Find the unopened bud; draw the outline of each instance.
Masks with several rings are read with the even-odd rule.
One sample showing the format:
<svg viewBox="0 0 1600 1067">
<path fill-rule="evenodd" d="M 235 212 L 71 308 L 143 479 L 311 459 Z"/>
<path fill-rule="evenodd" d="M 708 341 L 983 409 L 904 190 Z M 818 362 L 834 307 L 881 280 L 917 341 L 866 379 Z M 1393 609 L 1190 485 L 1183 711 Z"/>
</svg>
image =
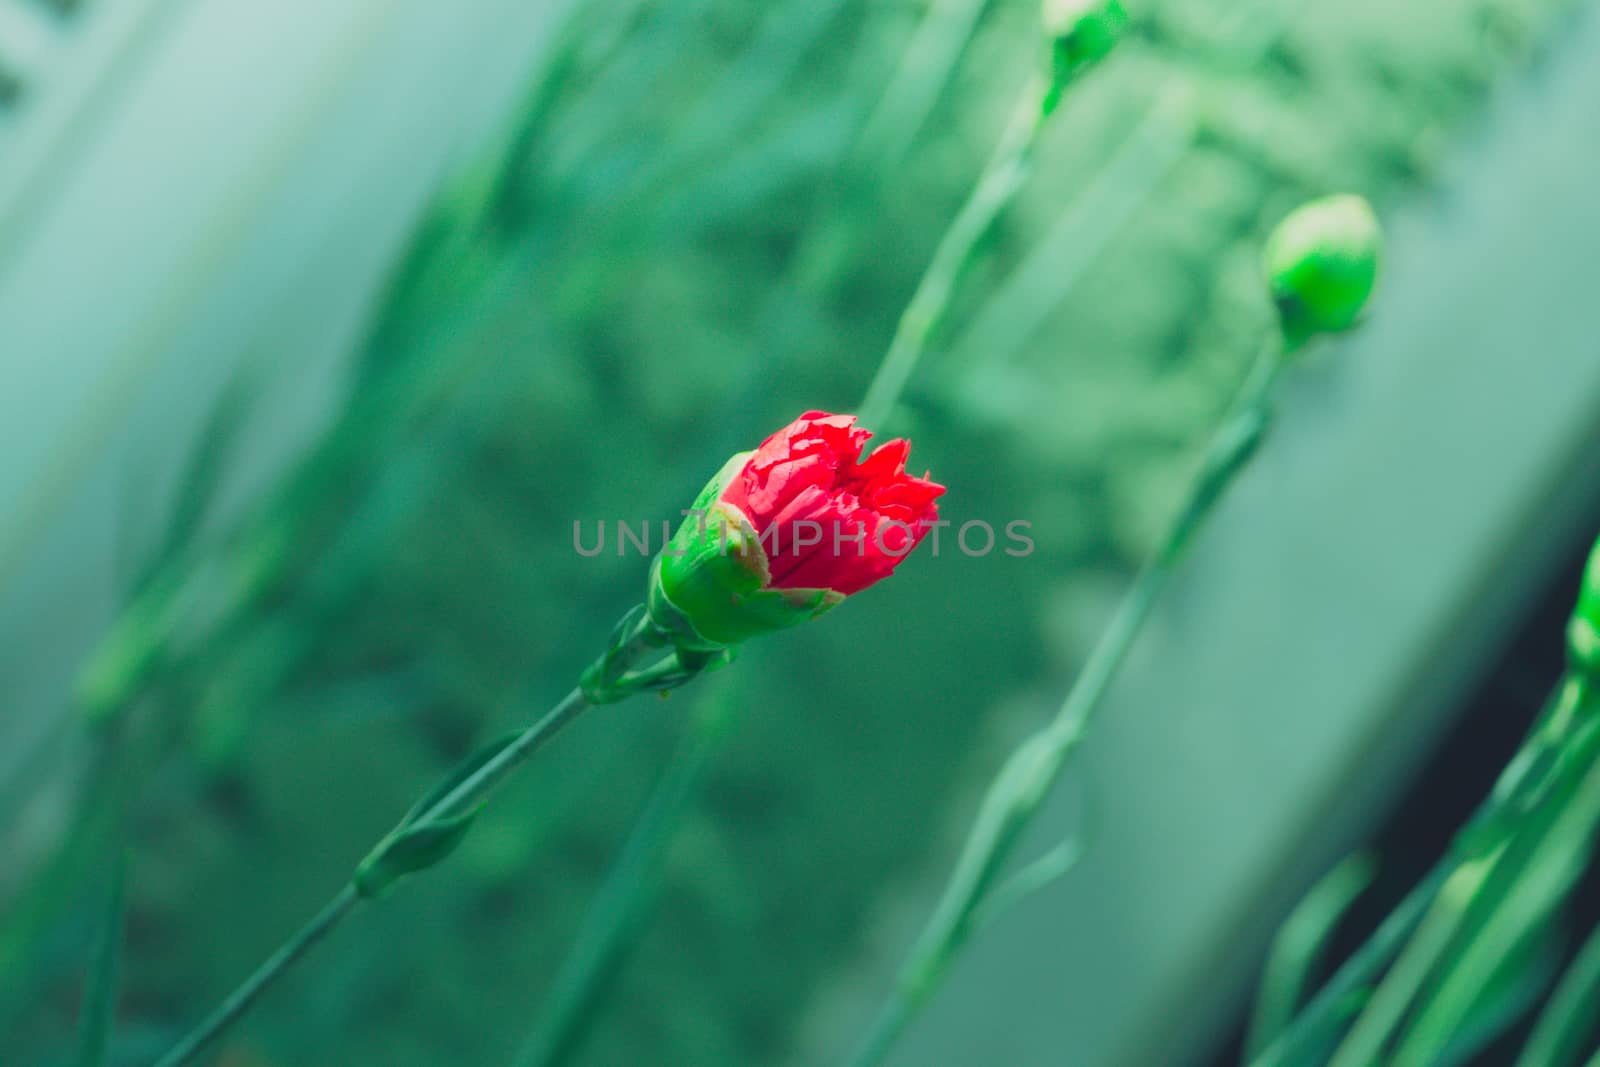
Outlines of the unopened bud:
<svg viewBox="0 0 1600 1067">
<path fill-rule="evenodd" d="M 1276 304 L 1286 342 L 1291 350 L 1315 334 L 1345 331 L 1357 323 L 1375 287 L 1382 241 L 1381 227 L 1369 203 L 1359 195 L 1341 194 L 1310 201 L 1290 213 L 1272 232 L 1265 246 L 1264 266 L 1272 297 Z"/>
<path fill-rule="evenodd" d="M 1053 92 L 1057 94 L 1079 73 L 1103 59 L 1115 46 L 1128 29 L 1129 17 L 1119 0 L 1044 0 L 1041 12 L 1042 28 L 1050 44 Z"/>
</svg>

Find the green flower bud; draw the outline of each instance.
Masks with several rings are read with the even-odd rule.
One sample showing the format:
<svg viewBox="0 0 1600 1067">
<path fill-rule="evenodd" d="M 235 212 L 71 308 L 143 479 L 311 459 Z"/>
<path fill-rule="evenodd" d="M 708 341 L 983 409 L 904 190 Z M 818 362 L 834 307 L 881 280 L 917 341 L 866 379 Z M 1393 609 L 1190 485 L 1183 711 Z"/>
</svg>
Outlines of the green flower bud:
<svg viewBox="0 0 1600 1067">
<path fill-rule="evenodd" d="M 1588 563 L 1577 603 L 1568 628 L 1568 652 L 1573 669 L 1589 677 L 1600 679 L 1600 543 L 1597 543 Z"/>
<path fill-rule="evenodd" d="M 1128 29 L 1129 17 L 1119 0 L 1044 0 L 1041 13 L 1042 28 L 1050 44 L 1052 81 L 1056 95 L 1075 76 L 1104 58 L 1115 46 Z"/>
<path fill-rule="evenodd" d="M 1374 289 L 1382 240 L 1381 228 L 1369 203 L 1359 195 L 1343 194 L 1313 200 L 1292 211 L 1272 232 L 1265 246 L 1264 261 L 1266 275 L 1288 347 L 1292 349 L 1315 334 L 1344 331 L 1357 323 Z"/>
</svg>

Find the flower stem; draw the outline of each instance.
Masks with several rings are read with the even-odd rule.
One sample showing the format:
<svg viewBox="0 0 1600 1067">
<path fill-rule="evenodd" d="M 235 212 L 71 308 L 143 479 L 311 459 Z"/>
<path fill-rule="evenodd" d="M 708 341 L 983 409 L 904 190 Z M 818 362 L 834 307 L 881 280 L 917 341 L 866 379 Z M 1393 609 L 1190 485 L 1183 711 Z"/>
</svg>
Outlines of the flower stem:
<svg viewBox="0 0 1600 1067">
<path fill-rule="evenodd" d="M 1087 731 L 1121 665 L 1127 657 L 1188 543 L 1253 455 L 1267 426 L 1272 388 L 1284 361 L 1275 338 L 1259 355 L 1231 411 L 1214 436 L 1187 495 L 1163 537 L 1141 569 L 1052 720 L 1017 747 L 991 785 L 943 895 L 900 970 L 896 985 L 849 1063 L 854 1067 L 874 1067 L 882 1063 L 901 1033 L 942 982 L 950 964 L 975 927 L 974 918 L 992 894 L 995 883 L 1027 827 Z"/>
<path fill-rule="evenodd" d="M 461 813 L 485 797 L 517 767 L 581 714 L 592 706 L 578 689 L 573 689 L 552 709 L 521 732 L 516 739 L 430 808 L 422 816 L 422 821 L 444 818 Z"/>
<path fill-rule="evenodd" d="M 1048 113 L 1050 79 L 1038 73 L 1030 79 L 995 150 L 960 211 L 942 236 L 928 267 L 901 316 L 887 352 L 867 390 L 859 411 L 861 425 L 871 428 L 884 422 L 898 399 L 927 346 L 928 340 L 947 312 L 954 287 L 981 239 L 1020 187 L 1029 170 L 1037 136 Z"/>
<path fill-rule="evenodd" d="M 304 926 L 292 936 L 208 1016 L 153 1066 L 179 1067 L 191 1062 L 245 1015 L 267 989 L 367 899 L 352 880 Z M 556 706 L 517 735 L 513 741 L 418 816 L 420 822 L 443 819 L 463 813 L 485 797 L 516 768 L 591 705 L 579 690 L 574 689 Z"/>
<path fill-rule="evenodd" d="M 347 883 L 319 912 L 265 961 L 207 1017 L 156 1063 L 154 1067 L 178 1067 L 192 1062 L 252 1007 L 255 1002 L 276 979 L 330 933 L 360 902 L 353 886 Z"/>
</svg>

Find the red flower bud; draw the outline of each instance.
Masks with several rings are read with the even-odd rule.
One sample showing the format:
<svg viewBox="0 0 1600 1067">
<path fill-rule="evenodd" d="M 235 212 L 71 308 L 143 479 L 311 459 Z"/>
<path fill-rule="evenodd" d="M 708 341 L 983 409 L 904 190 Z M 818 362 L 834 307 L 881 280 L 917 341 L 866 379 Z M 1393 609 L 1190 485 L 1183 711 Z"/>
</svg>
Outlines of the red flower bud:
<svg viewBox="0 0 1600 1067">
<path fill-rule="evenodd" d="M 901 438 L 882 444 L 863 460 L 860 452 L 871 434 L 855 426 L 855 417 L 810 411 L 765 440 L 756 451 L 735 456 L 697 499 L 694 510 L 656 561 L 649 607 L 658 624 L 695 644 L 726 645 L 806 620 L 888 576 L 930 531 L 944 487 L 904 471 L 910 444 Z"/>
<path fill-rule="evenodd" d="M 830 589 L 849 596 L 888 576 L 925 535 L 937 515 L 936 499 L 945 487 L 905 472 L 910 443 L 900 438 L 877 447 L 864 461 L 858 458 L 871 433 L 855 426 L 855 417 L 810 411 L 770 437 L 755 451 L 721 493 L 720 502 L 736 510 L 755 528 L 766 551 L 772 588 Z"/>
</svg>

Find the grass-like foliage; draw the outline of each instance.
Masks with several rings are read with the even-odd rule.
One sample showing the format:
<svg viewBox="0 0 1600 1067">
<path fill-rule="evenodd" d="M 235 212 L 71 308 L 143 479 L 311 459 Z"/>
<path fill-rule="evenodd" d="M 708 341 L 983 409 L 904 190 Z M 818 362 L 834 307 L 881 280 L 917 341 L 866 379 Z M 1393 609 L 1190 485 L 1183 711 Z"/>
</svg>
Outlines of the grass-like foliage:
<svg viewBox="0 0 1600 1067">
<path fill-rule="evenodd" d="M 216 523 L 254 383 L 243 379 L 219 409 L 158 538 L 130 542 L 125 603 L 79 679 L 71 766 L 41 760 L 1 788 L 0 843 L 20 842 L 0 883 L 0 1063 L 51 1064 L 82 1037 L 83 1063 L 154 1063 L 312 915 L 251 1015 L 214 1033 L 235 1063 L 772 1064 L 838 1055 L 855 1034 L 814 1035 L 831 992 L 889 971 L 907 945 L 884 943 L 879 922 L 911 880 L 950 869 L 978 787 L 1007 763 L 1002 739 L 1033 731 L 1087 659 L 1091 694 L 1118 664 L 1169 566 L 1265 426 L 1261 349 L 1280 323 L 1258 266 L 1266 231 L 1296 204 L 1337 188 L 1381 196 L 1429 174 L 1438 136 L 1543 35 L 1555 0 L 1439 0 L 1333 8 L 1282 1 L 1141 4 L 1115 54 L 1081 79 L 1099 36 L 1063 37 L 1031 1 L 941 0 L 912 8 L 853 0 L 579 2 L 554 36 L 508 125 L 442 190 L 394 273 L 364 341 L 347 399 L 322 441 L 236 525 Z M 562 701 L 643 589 L 648 559 L 573 551 L 573 520 L 662 527 L 727 459 L 806 408 L 862 405 L 947 485 L 949 518 L 1030 519 L 1038 547 L 1026 568 L 946 550 L 810 626 L 752 644 L 732 666 L 672 696 L 592 709 L 517 779 L 474 754 Z M 1423 1064 L 1538 975 L 1537 927 L 1581 855 L 1593 784 L 1576 763 L 1559 762 L 1540 801 L 1425 890 L 1329 996 L 1288 956 L 1262 1009 L 1261 1064 L 1307 1048 L 1364 1067 L 1371 1047 Z M 964 854 L 981 893 L 950 897 L 911 987 L 920 999 L 967 936 L 1070 866 L 1071 846 L 1015 881 L 1001 848 Z M 1592 950 L 1561 980 L 1530 1045 L 1559 1063 L 1586 1041 Z M 126 938 L 70 936 L 104 921 L 104 861 L 127 843 Z M 1041 790 L 1062 774 L 1095 701 L 1076 697 L 1058 715 Z M 1091 639 L 1113 614 L 1091 578 L 1137 590 L 1100 655 Z M 49 792 L 62 831 L 39 845 L 25 800 Z M 418 874 L 335 932 L 351 903 Z M 456 794 L 491 764 L 500 795 Z"/>
</svg>

